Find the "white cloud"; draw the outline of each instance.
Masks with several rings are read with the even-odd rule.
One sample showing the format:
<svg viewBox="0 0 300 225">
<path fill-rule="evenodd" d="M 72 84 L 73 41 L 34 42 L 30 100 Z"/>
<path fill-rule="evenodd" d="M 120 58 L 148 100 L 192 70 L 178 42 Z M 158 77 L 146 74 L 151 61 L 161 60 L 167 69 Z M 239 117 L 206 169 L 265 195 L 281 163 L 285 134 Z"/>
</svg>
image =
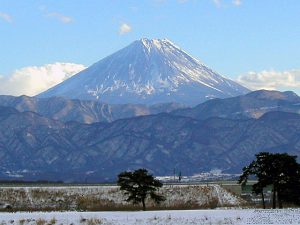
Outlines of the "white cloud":
<svg viewBox="0 0 300 225">
<path fill-rule="evenodd" d="M 222 3 L 221 0 L 213 0 L 213 3 L 216 5 L 214 6 L 221 7 Z"/>
<path fill-rule="evenodd" d="M 130 25 L 126 23 L 122 23 L 119 28 L 119 34 L 122 35 L 128 33 L 132 31 L 132 29 Z"/>
<path fill-rule="evenodd" d="M 57 19 L 61 22 L 66 24 L 69 23 L 73 22 L 73 19 L 71 17 L 55 12 L 51 12 L 53 13 L 48 13 L 47 16 L 48 17 L 56 18 Z"/>
<path fill-rule="evenodd" d="M 20 95 L 24 95 L 33 96 L 52 87 L 57 84 L 69 78 L 75 74 L 86 68 L 85 66 L 80 64 L 66 63 L 58 63 L 44 65 L 39 67 L 36 66 L 26 67 L 16 70 L 11 74 L 7 76 L 0 76 L 0 94 L 5 95 L 13 95 L 17 96 Z"/>
<path fill-rule="evenodd" d="M 298 69 L 299 70 L 293 69 L 295 70 L 281 71 L 283 72 L 272 70 L 266 70 L 259 72 L 249 72 L 246 74 L 242 75 L 238 77 L 238 82 L 247 87 L 254 90 L 260 89 L 279 90 L 284 90 L 299 89 L 300 87 L 300 70 Z"/>
<path fill-rule="evenodd" d="M 7 22 L 12 23 L 13 21 L 12 15 L 11 17 L 9 14 L 2 12 L 0 12 L 0 18 L 1 18 Z"/>
<path fill-rule="evenodd" d="M 214 4 L 216 7 L 221 8 L 219 7 L 225 8 L 223 7 L 227 8 L 231 6 L 232 5 L 233 5 L 237 7 L 241 5 L 242 4 L 242 0 L 211 0 Z"/>
<path fill-rule="evenodd" d="M 242 0 L 233 0 L 232 3 L 236 6 L 240 6 L 242 4 Z"/>
</svg>

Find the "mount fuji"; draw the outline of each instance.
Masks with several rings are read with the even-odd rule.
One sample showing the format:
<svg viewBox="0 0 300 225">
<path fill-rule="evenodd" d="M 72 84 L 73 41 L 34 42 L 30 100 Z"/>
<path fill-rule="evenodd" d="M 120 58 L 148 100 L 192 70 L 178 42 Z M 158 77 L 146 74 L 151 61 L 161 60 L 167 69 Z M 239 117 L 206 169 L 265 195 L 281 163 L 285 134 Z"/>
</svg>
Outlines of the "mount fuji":
<svg viewBox="0 0 300 225">
<path fill-rule="evenodd" d="M 213 98 L 226 98 L 244 94 L 250 91 L 248 89 L 231 80 L 220 75 L 212 70 L 167 39 L 144 39 L 146 38 L 132 42 L 132 44 L 103 59 L 61 83 L 38 95 L 38 97 L 46 97 L 59 96 L 69 98 L 75 98 L 89 100 L 97 100 L 104 102 L 115 104 L 133 103 L 136 104 L 151 104 L 171 102 L 175 102 L 190 105 L 194 105 Z"/>
</svg>

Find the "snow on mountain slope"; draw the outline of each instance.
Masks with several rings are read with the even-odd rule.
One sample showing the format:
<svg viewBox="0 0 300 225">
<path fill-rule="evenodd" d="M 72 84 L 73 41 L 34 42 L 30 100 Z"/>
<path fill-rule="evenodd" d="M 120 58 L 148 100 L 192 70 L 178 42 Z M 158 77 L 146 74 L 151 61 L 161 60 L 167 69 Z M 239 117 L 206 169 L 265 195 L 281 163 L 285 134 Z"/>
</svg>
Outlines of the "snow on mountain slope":
<svg viewBox="0 0 300 225">
<path fill-rule="evenodd" d="M 234 96 L 247 93 L 249 90 L 229 79 L 223 77 L 212 70 L 191 56 L 167 39 L 142 39 L 135 42 L 115 53 L 99 61 L 83 71 L 54 87 L 37 96 L 42 97 L 61 96 L 69 98 L 90 99 L 98 99 L 103 102 L 114 103 L 137 103 L 150 104 L 168 102 L 177 102 L 192 105 L 202 102 L 208 99 L 217 97 L 222 98 Z"/>
</svg>

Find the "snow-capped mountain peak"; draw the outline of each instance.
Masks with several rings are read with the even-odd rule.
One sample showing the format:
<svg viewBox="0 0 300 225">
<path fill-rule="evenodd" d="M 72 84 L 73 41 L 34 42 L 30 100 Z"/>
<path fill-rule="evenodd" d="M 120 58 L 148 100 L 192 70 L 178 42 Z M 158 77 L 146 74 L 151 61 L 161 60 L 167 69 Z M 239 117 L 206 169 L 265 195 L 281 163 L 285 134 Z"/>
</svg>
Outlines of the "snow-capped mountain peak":
<svg viewBox="0 0 300 225">
<path fill-rule="evenodd" d="M 175 47 L 179 49 L 179 47 L 177 46 L 169 40 L 167 39 L 151 39 L 143 38 L 138 41 L 135 42 L 140 43 L 149 50 L 153 49 L 154 48 L 161 50 L 161 49 L 166 47 L 167 46 L 171 46 Z"/>
<path fill-rule="evenodd" d="M 70 98 L 89 99 L 98 99 L 101 101 L 111 103 L 141 103 L 150 104 L 166 102 L 177 102 L 187 104 L 196 104 L 210 98 L 219 97 L 228 97 L 246 93 L 248 90 L 240 85 L 216 73 L 196 59 L 167 39 L 152 39 L 142 38 L 113 54 L 101 60 L 90 67 L 58 85 L 39 95 L 39 97 L 62 96 Z"/>
</svg>

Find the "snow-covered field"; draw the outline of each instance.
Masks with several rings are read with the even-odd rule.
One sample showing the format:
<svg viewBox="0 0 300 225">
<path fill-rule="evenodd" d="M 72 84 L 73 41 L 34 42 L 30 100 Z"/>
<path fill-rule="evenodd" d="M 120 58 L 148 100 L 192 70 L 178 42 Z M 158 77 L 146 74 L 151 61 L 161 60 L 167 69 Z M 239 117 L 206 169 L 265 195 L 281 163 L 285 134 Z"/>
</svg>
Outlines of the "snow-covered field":
<svg viewBox="0 0 300 225">
<path fill-rule="evenodd" d="M 25 209 L 41 210 L 68 209 L 73 211 L 39 212 L 32 212 L 0 213 L 0 225 L 79 225 L 96 225 L 100 224 L 107 225 L 139 225 L 150 224 L 163 225 L 192 224 L 196 225 L 205 224 L 300 224 L 300 209 L 265 210 L 245 209 L 229 209 L 203 210 L 180 210 L 142 211 L 103 211 L 96 207 L 104 207 L 104 210 L 115 210 L 111 206 L 117 206 L 124 210 L 132 204 L 124 203 L 124 196 L 117 186 L 65 186 L 61 187 L 55 186 L 51 187 L 0 187 L 0 203 L 5 204 L 9 204 L 13 210 Z M 166 185 L 160 190 L 167 200 L 163 204 L 161 209 L 172 209 L 176 208 L 185 209 L 192 206 L 198 209 L 203 208 L 226 207 L 239 207 L 243 201 L 237 197 L 228 192 L 219 185 L 213 184 L 208 184 L 204 185 Z M 79 212 L 80 209 L 89 210 L 90 204 L 95 204 L 95 209 L 99 212 Z M 147 205 L 150 209 L 151 204 L 148 201 Z M 141 209 L 139 206 L 134 209 Z"/>
<path fill-rule="evenodd" d="M 165 225 L 187 225 L 191 224 L 195 225 L 208 224 L 300 224 L 300 209 L 263 210 L 247 210 L 237 209 L 235 210 L 184 210 L 172 211 L 148 211 L 144 212 L 140 211 L 136 212 L 57 212 L 41 213 L 37 212 L 33 213 L 0 213 L 0 224 L 6 225 L 44 225 L 48 224 L 79 225 L 95 225 L 99 224 L 106 225 L 142 225 L 146 224 Z"/>
<path fill-rule="evenodd" d="M 62 187 L 55 186 L 51 187 L 0 187 L 0 205 L 8 204 L 15 210 L 70 210 L 80 210 L 80 209 L 89 211 L 114 210 L 129 210 L 129 208 L 133 205 L 124 201 L 125 198 L 123 194 L 117 186 L 68 186 Z M 195 209 L 212 208 L 228 206 L 238 206 L 241 204 L 242 200 L 228 192 L 219 185 L 213 184 L 209 184 L 205 185 L 166 185 L 159 191 L 166 197 L 166 201 L 159 205 L 160 209 Z M 157 209 L 157 206 L 152 202 L 148 200 L 147 206 L 152 209 Z M 140 205 L 135 208 L 131 208 L 130 209 L 139 209 Z"/>
</svg>

